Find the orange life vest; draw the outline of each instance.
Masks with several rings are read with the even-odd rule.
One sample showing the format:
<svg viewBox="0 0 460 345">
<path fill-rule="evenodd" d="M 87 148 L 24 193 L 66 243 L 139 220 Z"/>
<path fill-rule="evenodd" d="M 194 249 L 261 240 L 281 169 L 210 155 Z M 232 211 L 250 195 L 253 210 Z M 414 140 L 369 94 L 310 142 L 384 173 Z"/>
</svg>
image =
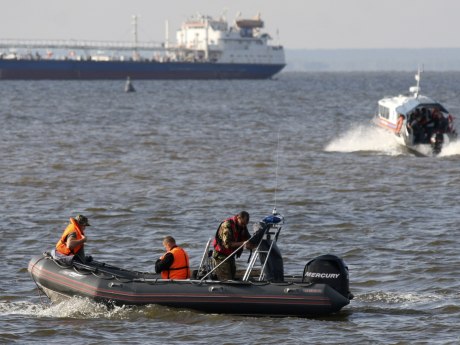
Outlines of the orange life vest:
<svg viewBox="0 0 460 345">
<path fill-rule="evenodd" d="M 190 277 L 189 259 L 187 253 L 180 247 L 176 246 L 168 252 L 172 254 L 174 258 L 172 265 L 168 269 L 161 272 L 161 277 L 164 279 L 186 279 Z M 160 258 L 160 259 L 164 259 L 164 255 Z"/>
<path fill-rule="evenodd" d="M 63 233 L 56 245 L 56 250 L 60 253 L 64 255 L 72 255 L 70 254 L 76 255 L 80 251 L 84 244 L 80 244 L 71 249 L 67 247 L 67 236 L 74 232 L 76 233 L 76 240 L 80 240 L 84 235 L 77 222 L 74 218 L 70 218 L 70 224 L 66 228 Z"/>
</svg>

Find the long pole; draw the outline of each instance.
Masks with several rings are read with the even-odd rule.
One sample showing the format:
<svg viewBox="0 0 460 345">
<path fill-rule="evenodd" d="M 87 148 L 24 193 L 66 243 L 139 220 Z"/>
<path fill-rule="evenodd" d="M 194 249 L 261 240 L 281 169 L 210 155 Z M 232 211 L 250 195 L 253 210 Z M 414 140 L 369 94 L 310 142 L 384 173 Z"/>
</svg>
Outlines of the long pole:
<svg viewBox="0 0 460 345">
<path fill-rule="evenodd" d="M 220 266 L 225 262 L 232 257 L 242 248 L 247 244 L 247 242 L 251 240 L 257 233 L 254 233 L 250 238 L 241 245 L 228 256 L 203 277 L 200 281 L 201 282 L 213 272 Z"/>
<path fill-rule="evenodd" d="M 168 49 L 169 47 L 169 22 L 167 19 L 165 22 L 165 48 Z"/>
<path fill-rule="evenodd" d="M 133 33 L 133 47 L 134 45 L 133 54 L 133 59 L 136 60 L 138 59 L 138 53 L 137 49 L 138 43 L 138 34 L 137 21 L 137 17 L 136 15 L 132 15 Z"/>
</svg>

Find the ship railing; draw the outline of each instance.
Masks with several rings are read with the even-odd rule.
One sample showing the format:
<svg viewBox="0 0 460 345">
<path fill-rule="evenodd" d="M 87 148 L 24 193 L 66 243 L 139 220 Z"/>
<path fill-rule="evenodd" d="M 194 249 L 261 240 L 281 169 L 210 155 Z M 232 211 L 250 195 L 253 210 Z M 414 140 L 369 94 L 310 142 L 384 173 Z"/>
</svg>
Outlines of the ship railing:
<svg viewBox="0 0 460 345">
<path fill-rule="evenodd" d="M 22 40 L 0 39 L 0 48 L 5 49 L 17 48 L 38 49 L 73 49 L 92 50 L 96 49 L 115 50 L 166 50 L 162 43 L 154 42 L 139 42 L 109 41 L 90 41 L 68 40 Z"/>
</svg>

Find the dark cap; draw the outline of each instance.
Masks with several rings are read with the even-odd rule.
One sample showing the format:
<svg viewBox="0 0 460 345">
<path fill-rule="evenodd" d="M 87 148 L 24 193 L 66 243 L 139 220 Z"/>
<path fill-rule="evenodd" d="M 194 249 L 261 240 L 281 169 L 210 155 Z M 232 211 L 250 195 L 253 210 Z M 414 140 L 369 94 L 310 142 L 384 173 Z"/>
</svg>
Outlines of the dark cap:
<svg viewBox="0 0 460 345">
<path fill-rule="evenodd" d="M 88 223 L 88 218 L 82 215 L 77 215 L 75 219 L 78 223 L 79 225 L 90 226 L 89 221 Z"/>
</svg>

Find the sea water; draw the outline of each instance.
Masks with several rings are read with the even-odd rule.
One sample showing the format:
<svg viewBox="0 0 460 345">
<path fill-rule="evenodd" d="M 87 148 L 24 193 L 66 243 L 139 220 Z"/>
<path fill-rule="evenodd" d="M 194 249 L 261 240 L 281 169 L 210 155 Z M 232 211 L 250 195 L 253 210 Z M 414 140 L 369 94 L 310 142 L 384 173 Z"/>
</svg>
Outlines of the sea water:
<svg viewBox="0 0 460 345">
<path fill-rule="evenodd" d="M 449 145 L 439 157 L 417 158 L 396 145 L 392 136 L 371 124 L 380 98 L 406 92 L 414 82 L 413 73 L 282 73 L 271 81 L 132 81 L 138 92 L 125 94 L 123 81 L 2 81 L 0 102 L 1 254 L 3 265 L 0 283 L 0 344 L 60 344 L 69 342 L 81 344 L 156 344 L 175 343 L 198 344 L 456 344 L 460 342 L 459 223 L 460 144 Z M 162 254 L 162 237 L 172 235 L 189 253 L 192 265 L 198 265 L 205 245 L 223 219 L 242 210 L 250 211 L 252 224 L 269 214 L 275 206 L 287 219 L 278 241 L 287 273 L 301 274 L 308 259 L 328 252 L 342 257 L 349 266 L 351 290 L 356 298 L 338 314 L 319 318 L 276 318 L 207 314 L 158 306 L 108 308 L 77 297 L 60 304 L 51 304 L 37 289 L 26 268 L 30 257 L 53 248 L 71 216 L 81 213 L 90 218 L 86 251 L 100 261 L 132 269 L 151 272 L 155 260 Z M 431 73 L 427 71 L 420 82 L 423 92 L 441 101 L 457 118 L 460 113 L 460 73 Z M 241 266 L 247 262 L 247 252 L 238 260 Z"/>
</svg>

